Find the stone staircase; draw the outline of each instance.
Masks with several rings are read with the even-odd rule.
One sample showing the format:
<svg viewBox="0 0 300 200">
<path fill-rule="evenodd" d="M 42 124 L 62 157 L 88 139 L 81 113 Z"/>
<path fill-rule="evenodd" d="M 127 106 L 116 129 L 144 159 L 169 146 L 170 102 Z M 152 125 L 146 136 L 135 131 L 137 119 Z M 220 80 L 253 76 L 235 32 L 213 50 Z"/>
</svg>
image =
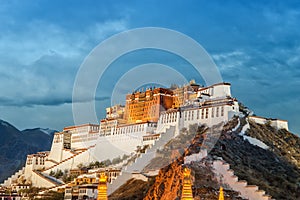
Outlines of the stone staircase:
<svg viewBox="0 0 300 200">
<path fill-rule="evenodd" d="M 216 174 L 219 178 L 220 182 L 227 184 L 232 190 L 239 192 L 241 197 L 250 200 L 272 200 L 271 196 L 266 194 L 264 190 L 259 190 L 258 186 L 254 185 L 248 185 L 247 181 L 243 180 L 239 180 L 237 176 L 235 175 L 233 170 L 231 169 L 229 164 L 222 160 L 214 160 L 212 166 L 213 164 L 213 169 Z M 206 134 L 207 138 L 204 140 L 202 152 L 198 152 L 200 154 L 195 156 L 197 157 L 193 157 L 194 155 L 185 158 L 185 163 L 189 163 L 195 159 L 199 159 L 206 154 L 213 148 L 219 138 L 221 134 L 221 130 L 219 126 L 215 126 L 208 129 Z M 236 131 L 240 126 L 240 120 L 238 125 L 230 131 Z"/>
<path fill-rule="evenodd" d="M 124 168 L 121 173 L 117 178 L 116 180 L 112 181 L 112 183 L 108 185 L 108 195 L 112 194 L 114 191 L 124 184 L 130 179 L 132 178 L 132 173 L 137 173 L 141 172 L 144 168 L 144 167 L 148 165 L 153 158 L 155 158 L 156 152 L 157 150 L 161 148 L 175 136 L 175 128 L 176 127 L 172 126 L 171 127 L 167 129 L 165 133 L 161 133 L 161 135 L 160 139 L 156 141 L 154 145 L 149 149 L 147 150 L 145 154 L 141 154 L 139 158 L 138 156 L 135 161 Z"/>
<path fill-rule="evenodd" d="M 14 174 L 5 180 L 1 185 L 4 186 L 10 186 L 13 182 L 17 181 L 18 178 L 23 174 L 24 174 L 25 170 L 25 167 L 24 167 L 18 171 Z"/>
<path fill-rule="evenodd" d="M 265 191 L 261 190 L 259 190 L 258 186 L 254 185 L 248 185 L 247 181 L 242 180 L 238 180 L 238 177 L 234 175 L 234 170 L 230 169 L 230 165 L 222 160 L 217 160 L 213 162 L 213 166 L 214 170 L 218 177 L 221 177 L 218 179 L 222 179 L 223 183 L 227 184 L 228 186 L 234 190 L 239 192 L 241 197 L 246 199 L 253 200 L 269 200 L 273 199 L 269 195 L 265 194 Z"/>
<path fill-rule="evenodd" d="M 95 147 L 97 145 L 92 145 L 94 146 L 91 146 L 88 148 L 84 150 L 79 152 L 80 153 L 75 154 L 72 156 L 65 159 L 60 162 L 55 164 L 50 167 L 47 168 L 42 171 L 45 172 L 49 172 L 49 170 L 51 170 L 68 161 L 69 161 L 79 155 L 89 150 L 90 149 Z"/>
</svg>

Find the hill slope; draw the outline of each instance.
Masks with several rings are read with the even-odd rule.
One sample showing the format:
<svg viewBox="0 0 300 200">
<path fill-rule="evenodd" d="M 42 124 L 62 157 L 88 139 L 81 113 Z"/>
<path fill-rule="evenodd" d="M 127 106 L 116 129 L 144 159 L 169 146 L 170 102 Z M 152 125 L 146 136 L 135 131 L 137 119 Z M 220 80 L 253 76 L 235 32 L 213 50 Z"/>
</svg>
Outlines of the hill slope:
<svg viewBox="0 0 300 200">
<path fill-rule="evenodd" d="M 252 123 L 246 133 L 251 134 L 251 137 L 256 138 L 268 145 L 270 149 L 264 149 L 258 146 L 252 144 L 247 140 L 240 136 L 238 132 L 223 132 L 219 140 L 210 154 L 221 157 L 228 163 L 230 164 L 230 168 L 234 170 L 235 174 L 242 180 L 246 180 L 250 184 L 259 186 L 260 189 L 264 190 L 275 199 L 299 199 L 300 197 L 299 185 L 300 177 L 300 168 L 295 165 L 291 160 L 287 158 L 283 152 L 287 150 L 279 145 L 272 145 L 279 143 L 287 137 L 293 135 L 293 134 L 285 130 L 278 131 L 272 127 L 272 131 L 266 131 L 267 126 Z M 296 146 L 294 146 L 295 151 L 299 151 L 300 149 Z M 265 136 L 260 138 L 259 135 Z M 262 129 L 258 127 L 265 127 Z M 273 138 L 272 141 L 268 139 Z M 296 136 L 297 140 L 300 139 Z"/>
<path fill-rule="evenodd" d="M 234 170 L 234 174 L 238 176 L 240 180 L 246 180 L 249 185 L 256 185 L 274 198 L 282 200 L 285 199 L 300 199 L 300 170 L 299 165 L 300 138 L 293 134 L 285 130 L 277 130 L 269 126 L 256 124 L 251 122 L 248 130 L 246 134 L 263 142 L 270 148 L 264 149 L 251 143 L 240 135 L 240 131 L 245 123 L 245 118 L 239 119 L 242 125 L 236 131 L 232 131 L 234 127 L 239 123 L 236 118 L 224 126 L 221 131 L 221 135 L 213 149 L 204 160 L 194 162 L 188 165 L 193 171 L 194 183 L 193 191 L 195 199 L 217 199 L 218 190 L 220 186 L 209 164 L 214 160 L 222 158 L 226 162 L 230 164 L 230 168 Z M 190 142 L 190 146 L 185 149 L 184 153 L 175 160 L 169 165 L 161 169 L 153 184 L 148 185 L 144 189 L 148 191 L 146 195 L 137 199 L 168 199 L 168 197 L 175 199 L 180 197 L 182 173 L 183 158 L 191 154 L 197 153 L 202 145 L 204 138 L 208 137 L 208 132 L 203 127 L 199 127 L 195 136 Z M 122 191 L 118 190 L 110 196 L 113 199 L 123 199 L 122 194 L 126 195 L 126 199 L 135 194 L 134 190 L 135 186 L 132 181 L 130 194 L 125 191 L 123 186 Z M 232 191 L 225 185 L 222 186 L 226 188 L 225 193 L 225 199 L 241 199 L 236 192 Z M 168 144 L 175 146 L 177 141 L 182 144 L 181 140 L 175 139 Z M 164 147 L 174 152 L 171 147 Z"/>
</svg>

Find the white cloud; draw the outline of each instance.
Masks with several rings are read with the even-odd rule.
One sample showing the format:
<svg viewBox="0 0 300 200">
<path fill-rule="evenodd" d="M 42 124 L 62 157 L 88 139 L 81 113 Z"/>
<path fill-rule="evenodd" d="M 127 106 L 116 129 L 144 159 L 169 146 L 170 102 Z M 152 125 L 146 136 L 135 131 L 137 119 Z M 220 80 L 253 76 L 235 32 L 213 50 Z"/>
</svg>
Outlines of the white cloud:
<svg viewBox="0 0 300 200">
<path fill-rule="evenodd" d="M 229 71 L 231 70 L 240 68 L 245 66 L 245 63 L 249 61 L 250 57 L 249 55 L 244 52 L 240 50 L 236 50 L 231 52 L 226 52 L 215 54 L 212 55 L 212 57 L 216 63 L 222 73 L 223 72 Z"/>
<path fill-rule="evenodd" d="M 89 28 L 89 36 L 96 39 L 96 40 L 103 39 L 110 35 L 114 33 L 120 32 L 125 30 L 128 29 L 128 23 L 126 19 L 122 19 L 120 20 L 112 20 L 104 22 L 94 24 L 93 26 Z"/>
</svg>

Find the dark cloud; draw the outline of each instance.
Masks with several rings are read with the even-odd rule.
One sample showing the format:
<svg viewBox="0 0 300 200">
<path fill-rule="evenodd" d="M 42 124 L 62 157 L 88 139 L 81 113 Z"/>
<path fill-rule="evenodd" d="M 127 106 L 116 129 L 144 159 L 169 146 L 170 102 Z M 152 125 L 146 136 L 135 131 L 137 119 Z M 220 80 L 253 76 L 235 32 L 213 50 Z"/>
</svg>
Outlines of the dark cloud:
<svg viewBox="0 0 300 200">
<path fill-rule="evenodd" d="M 74 100 L 71 98 L 65 98 L 67 99 L 62 98 L 58 98 L 40 99 L 28 99 L 30 100 L 22 99 L 12 99 L 8 98 L 0 97 L 0 105 L 3 106 L 7 106 L 26 107 L 30 107 L 42 105 L 45 106 L 56 106 L 64 104 L 81 103 L 95 101 L 104 101 L 110 99 L 110 97 L 96 97 L 93 99 L 87 99 L 85 98 Z"/>
</svg>

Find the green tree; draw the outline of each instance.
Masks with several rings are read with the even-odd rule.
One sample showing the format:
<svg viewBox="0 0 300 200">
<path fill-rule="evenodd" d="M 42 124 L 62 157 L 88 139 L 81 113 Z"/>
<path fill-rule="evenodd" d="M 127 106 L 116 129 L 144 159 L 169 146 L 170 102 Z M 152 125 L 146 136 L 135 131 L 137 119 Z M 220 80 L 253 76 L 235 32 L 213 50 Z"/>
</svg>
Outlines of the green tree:
<svg viewBox="0 0 300 200">
<path fill-rule="evenodd" d="M 54 176 L 55 174 L 55 172 L 51 170 L 49 174 L 50 176 Z"/>
<path fill-rule="evenodd" d="M 63 172 L 59 169 L 60 170 L 57 170 L 54 176 L 57 180 L 58 179 L 62 177 L 63 176 Z"/>
<path fill-rule="evenodd" d="M 112 161 L 112 164 L 116 164 L 120 162 L 121 162 L 121 160 L 120 156 L 116 158 L 115 157 Z"/>
</svg>

